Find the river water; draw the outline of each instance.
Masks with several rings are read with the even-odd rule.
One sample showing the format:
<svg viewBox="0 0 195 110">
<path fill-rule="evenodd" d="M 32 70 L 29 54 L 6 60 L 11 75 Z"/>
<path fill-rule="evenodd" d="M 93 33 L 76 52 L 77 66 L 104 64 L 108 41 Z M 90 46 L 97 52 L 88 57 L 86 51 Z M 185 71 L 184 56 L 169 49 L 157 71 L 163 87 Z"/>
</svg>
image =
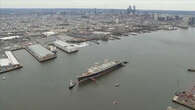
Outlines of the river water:
<svg viewBox="0 0 195 110">
<path fill-rule="evenodd" d="M 136 36 L 125 37 L 120 40 L 118 40 L 103 42 L 99 45 L 91 45 L 85 48 L 81 48 L 79 52 L 73 55 L 69 55 L 61 51 L 58 51 L 58 57 L 55 59 L 44 63 L 40 63 L 24 50 L 14 52 L 19 61 L 24 67 L 21 69 L 0 75 L 1 76 L 7 76 L 6 80 L 0 79 L 0 110 L 166 110 L 167 106 L 172 106 L 181 108 L 181 106 L 173 103 L 171 101 L 175 91 L 188 88 L 195 84 L 195 73 L 191 73 L 186 71 L 189 67 L 195 67 L 195 29 L 191 28 L 187 30 L 165 31 L 159 31 L 150 33 L 140 34 Z M 69 79 L 76 80 L 76 76 L 86 71 L 88 67 L 92 65 L 96 62 L 101 62 L 105 59 L 121 59 L 129 62 L 126 66 L 102 77 L 97 79 L 96 83 L 90 82 L 75 88 L 71 91 L 68 90 Z M 112 101 L 116 100 L 120 103 L 114 105 Z M 117 82 L 121 83 L 119 87 L 114 86 Z M 184 108 L 183 108 L 185 110 L 189 110 Z"/>
</svg>

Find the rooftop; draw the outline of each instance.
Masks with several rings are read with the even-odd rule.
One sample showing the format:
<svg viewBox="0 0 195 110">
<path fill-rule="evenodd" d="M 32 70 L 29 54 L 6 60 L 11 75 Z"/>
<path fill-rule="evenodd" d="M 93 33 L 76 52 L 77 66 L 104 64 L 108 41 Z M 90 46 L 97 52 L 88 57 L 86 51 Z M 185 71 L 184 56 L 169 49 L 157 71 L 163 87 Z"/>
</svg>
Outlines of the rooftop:
<svg viewBox="0 0 195 110">
<path fill-rule="evenodd" d="M 52 55 L 53 53 L 39 44 L 34 44 L 36 45 L 32 45 L 28 47 L 30 50 L 38 56 L 40 57 L 44 57 L 48 55 Z"/>
<path fill-rule="evenodd" d="M 6 58 L 2 58 L 4 59 L 0 59 L 0 67 L 7 66 L 11 64 L 10 60 Z"/>
</svg>

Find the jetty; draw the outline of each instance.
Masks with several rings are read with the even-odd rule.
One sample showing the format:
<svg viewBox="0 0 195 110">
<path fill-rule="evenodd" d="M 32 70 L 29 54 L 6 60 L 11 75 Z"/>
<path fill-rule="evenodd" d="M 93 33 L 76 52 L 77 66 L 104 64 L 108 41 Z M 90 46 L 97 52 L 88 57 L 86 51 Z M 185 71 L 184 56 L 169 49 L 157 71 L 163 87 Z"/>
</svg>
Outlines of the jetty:
<svg viewBox="0 0 195 110">
<path fill-rule="evenodd" d="M 6 54 L 7 58 L 4 58 L 0 59 L 0 73 L 3 73 L 15 70 L 21 68 L 22 68 L 22 66 L 18 61 L 11 51 L 5 51 L 5 56 Z"/>
<path fill-rule="evenodd" d="M 60 40 L 57 40 L 53 42 L 54 45 L 61 50 L 69 54 L 74 53 L 79 51 L 76 45 L 68 43 L 65 42 Z"/>
<path fill-rule="evenodd" d="M 188 90 L 186 90 L 176 93 L 177 94 L 173 97 L 172 101 L 173 99 L 173 102 L 175 102 L 179 104 L 183 105 L 194 110 L 195 110 L 195 85 L 194 87 Z"/>
<path fill-rule="evenodd" d="M 40 62 L 42 62 L 53 59 L 57 57 L 56 54 L 45 48 L 39 44 L 34 44 L 36 45 L 31 45 L 26 47 L 25 49 L 34 57 Z"/>
</svg>

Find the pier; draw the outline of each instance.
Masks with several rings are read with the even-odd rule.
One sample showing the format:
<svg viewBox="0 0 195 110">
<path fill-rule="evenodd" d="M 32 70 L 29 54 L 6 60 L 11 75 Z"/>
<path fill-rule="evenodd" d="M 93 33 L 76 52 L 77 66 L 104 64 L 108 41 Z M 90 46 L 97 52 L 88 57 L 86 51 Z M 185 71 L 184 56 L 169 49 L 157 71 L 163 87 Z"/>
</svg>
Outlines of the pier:
<svg viewBox="0 0 195 110">
<path fill-rule="evenodd" d="M 42 62 L 53 59 L 57 57 L 56 54 L 55 54 L 42 46 L 39 44 L 34 44 L 36 45 L 31 45 L 26 47 L 25 49 L 34 57 L 40 62 Z"/>
<path fill-rule="evenodd" d="M 183 105 L 194 110 L 195 108 L 195 101 L 192 102 L 184 99 L 180 99 L 182 98 L 178 96 L 174 96 L 173 98 L 173 102 L 175 102 L 179 104 Z"/>
<path fill-rule="evenodd" d="M 182 91 L 181 91 L 177 93 L 176 94 L 173 98 L 173 102 L 175 102 L 179 104 L 183 105 L 194 110 L 195 108 L 195 86 L 192 87 L 192 88 Z"/>
<path fill-rule="evenodd" d="M 53 44 L 58 48 L 64 51 L 69 54 L 74 53 L 79 51 L 77 47 L 73 44 L 71 44 L 64 42 L 60 40 L 56 40 L 56 42 L 55 40 Z"/>
<path fill-rule="evenodd" d="M 5 53 L 7 57 L 8 58 L 0 59 L 0 73 L 3 73 L 15 70 L 21 68 L 22 68 L 22 64 L 21 66 L 20 64 L 11 51 L 5 51 Z"/>
</svg>

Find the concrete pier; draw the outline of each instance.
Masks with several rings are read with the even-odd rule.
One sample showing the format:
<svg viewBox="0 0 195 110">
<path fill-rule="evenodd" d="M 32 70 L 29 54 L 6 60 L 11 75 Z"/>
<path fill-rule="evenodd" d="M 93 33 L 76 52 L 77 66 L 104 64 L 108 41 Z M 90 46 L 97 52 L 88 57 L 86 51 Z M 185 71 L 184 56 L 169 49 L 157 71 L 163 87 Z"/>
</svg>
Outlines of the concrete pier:
<svg viewBox="0 0 195 110">
<path fill-rule="evenodd" d="M 183 97 L 178 96 L 174 96 L 173 98 L 173 102 L 175 102 L 179 104 L 183 105 L 194 110 L 195 110 L 195 101 L 190 99 L 187 99 Z"/>
<path fill-rule="evenodd" d="M 66 52 L 67 53 L 71 54 L 72 53 L 78 52 L 79 51 L 77 47 L 75 45 L 64 42 L 60 40 L 56 40 L 56 42 L 55 40 L 53 44 L 58 48 Z"/>
<path fill-rule="evenodd" d="M 31 45 L 25 48 L 28 52 L 40 62 L 42 62 L 53 59 L 57 57 L 56 54 L 55 54 L 42 46 L 39 44 L 34 44 L 36 45 Z"/>
<path fill-rule="evenodd" d="M 5 53 L 7 57 L 8 58 L 2 59 L 0 59 L 0 73 L 3 73 L 15 70 L 16 69 L 22 68 L 22 66 L 15 57 L 11 51 L 5 51 Z"/>
</svg>

